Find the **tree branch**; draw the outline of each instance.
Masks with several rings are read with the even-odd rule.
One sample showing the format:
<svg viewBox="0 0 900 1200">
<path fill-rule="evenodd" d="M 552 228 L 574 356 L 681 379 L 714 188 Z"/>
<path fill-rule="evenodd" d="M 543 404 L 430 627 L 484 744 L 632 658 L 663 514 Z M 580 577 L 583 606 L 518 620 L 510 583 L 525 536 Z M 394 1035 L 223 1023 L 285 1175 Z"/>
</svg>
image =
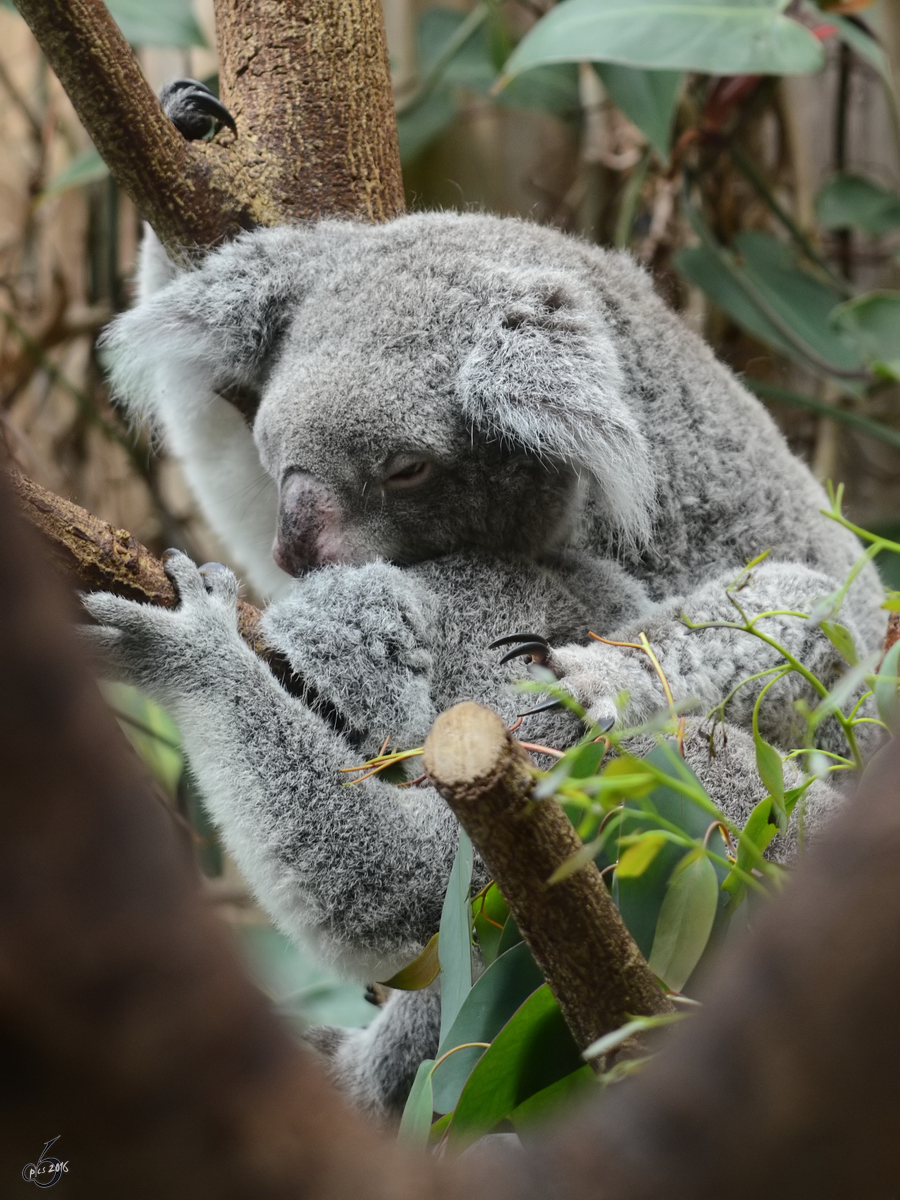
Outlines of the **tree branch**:
<svg viewBox="0 0 900 1200">
<path fill-rule="evenodd" d="M 463 825 L 500 889 L 579 1046 L 584 1049 L 596 1039 L 624 1025 L 631 1016 L 670 1013 L 673 1009 L 628 931 L 593 861 L 558 883 L 547 884 L 554 870 L 583 847 L 562 808 L 553 800 L 531 801 L 533 778 L 529 756 L 508 732 L 496 713 L 468 701 L 438 716 L 424 746 L 425 772 Z"/>
<path fill-rule="evenodd" d="M 227 164 L 205 154 L 197 145 L 187 142 L 164 115 L 131 50 L 101 0 L 16 0 L 17 6 L 71 100 L 79 118 L 119 184 L 174 258 L 182 258 L 185 250 L 211 246 L 256 223 L 271 223 L 275 213 L 262 195 L 254 202 L 234 189 Z"/>
<path fill-rule="evenodd" d="M 223 98 L 238 120 L 238 138 L 226 133 L 213 143 L 187 143 L 166 118 L 102 0 L 17 0 L 17 5 L 68 94 L 82 122 L 116 179 L 175 259 L 221 242 L 252 226 L 338 215 L 385 221 L 405 210 L 382 10 L 378 0 L 220 0 L 216 7 Z"/>
<path fill-rule="evenodd" d="M 44 536 L 58 565 L 86 591 L 106 590 L 129 599 L 170 608 L 177 604 L 177 596 L 160 560 L 124 529 L 117 529 L 79 506 L 48 491 L 16 470 L 8 473 L 25 516 Z M 238 625 L 241 636 L 284 685 L 288 686 L 292 672 L 285 659 L 265 643 L 259 631 L 260 611 L 244 600 L 238 600 Z"/>
</svg>

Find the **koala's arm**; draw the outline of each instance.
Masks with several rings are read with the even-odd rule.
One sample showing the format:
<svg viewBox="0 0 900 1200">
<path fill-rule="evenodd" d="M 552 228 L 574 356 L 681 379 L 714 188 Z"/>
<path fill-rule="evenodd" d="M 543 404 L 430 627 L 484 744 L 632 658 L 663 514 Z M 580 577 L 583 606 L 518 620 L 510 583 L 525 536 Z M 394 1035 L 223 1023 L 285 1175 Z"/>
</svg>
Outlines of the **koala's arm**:
<svg viewBox="0 0 900 1200">
<path fill-rule="evenodd" d="M 710 710 L 745 679 L 786 662 L 776 649 L 746 632 L 722 627 L 691 631 L 682 619 L 682 613 L 693 623 L 733 623 L 742 620 L 725 591 L 736 575 L 731 571 L 697 589 L 688 596 L 665 601 L 653 613 L 624 625 L 612 636 L 615 641 L 636 642 L 644 632 L 666 676 L 676 702 L 695 698 L 703 709 Z M 553 651 L 550 665 L 590 716 L 600 724 L 615 718 L 626 726 L 637 725 L 667 705 L 660 680 L 645 652 L 594 642 L 587 646 L 568 645 Z M 817 600 L 836 589 L 834 580 L 799 565 L 772 563 L 757 566 L 735 598 L 749 618 L 770 611 L 811 612 Z M 779 643 L 831 689 L 848 666 L 821 629 L 801 617 L 775 616 L 761 619 L 758 628 Z M 769 689 L 760 713 L 760 730 L 770 742 L 785 747 L 796 745 L 800 729 L 793 702 L 801 697 L 812 706 L 819 698 L 795 672 Z M 749 729 L 755 700 L 770 676 L 740 688 L 726 708 L 726 718 L 737 726 Z M 850 619 L 842 613 L 837 618 L 851 630 L 860 654 L 872 648 L 861 644 Z M 824 736 L 836 740 L 835 749 L 847 751 L 838 731 L 831 729 Z M 618 702 L 620 694 L 628 694 L 623 708 Z"/>
<path fill-rule="evenodd" d="M 366 980 L 385 978 L 414 957 L 437 928 L 457 841 L 457 822 L 432 788 L 399 789 L 376 778 L 348 787 L 340 769 L 360 763 L 360 753 L 321 716 L 285 692 L 237 635 L 235 609 L 238 581 L 224 568 L 204 578 L 184 555 L 173 555 L 166 566 L 181 596 L 176 611 L 140 605 L 103 593 L 85 597 L 85 605 L 100 625 L 87 633 L 115 675 L 144 689 L 170 710 L 180 727 L 191 768 L 228 847 L 264 905 L 291 936 L 313 946 L 334 963 Z M 377 680 L 360 678 L 360 687 L 377 687 Z"/>
</svg>

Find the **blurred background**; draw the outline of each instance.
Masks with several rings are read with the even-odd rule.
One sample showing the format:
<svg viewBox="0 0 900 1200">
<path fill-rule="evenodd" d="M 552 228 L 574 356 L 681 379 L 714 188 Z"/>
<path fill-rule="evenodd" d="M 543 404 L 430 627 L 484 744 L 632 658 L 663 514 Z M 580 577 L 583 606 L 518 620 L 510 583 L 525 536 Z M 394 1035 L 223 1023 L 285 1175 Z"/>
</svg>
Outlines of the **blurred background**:
<svg viewBox="0 0 900 1200">
<path fill-rule="evenodd" d="M 606 246 L 628 249 L 652 272 L 659 290 L 753 388 L 820 480 L 845 483 L 847 513 L 860 525 L 900 538 L 900 191 L 900 0 L 858 0 L 828 5 L 794 0 L 784 14 L 768 0 L 710 7 L 710 16 L 689 18 L 675 6 L 569 0 L 553 9 L 548 0 L 384 0 L 408 207 L 481 209 L 547 223 Z M 11 456 L 28 475 L 134 535 L 155 550 L 178 545 L 199 561 L 223 557 L 172 463 L 112 407 L 95 350 L 96 336 L 115 311 L 128 305 L 140 224 L 132 205 L 113 184 L 27 29 L 8 0 L 0 8 L 0 429 Z M 310 1019 L 362 1024 L 374 1011 L 359 993 L 297 955 L 261 917 L 215 842 L 184 769 L 176 731 L 165 715 L 125 688 L 109 692 L 125 729 L 155 773 L 161 797 L 194 844 L 213 902 L 235 926 L 260 980 L 289 1012 L 301 1005 Z M 179 75 L 216 83 L 212 0 L 108 0 L 154 88 Z M 900 587 L 900 563 L 884 561 L 884 575 Z"/>
</svg>

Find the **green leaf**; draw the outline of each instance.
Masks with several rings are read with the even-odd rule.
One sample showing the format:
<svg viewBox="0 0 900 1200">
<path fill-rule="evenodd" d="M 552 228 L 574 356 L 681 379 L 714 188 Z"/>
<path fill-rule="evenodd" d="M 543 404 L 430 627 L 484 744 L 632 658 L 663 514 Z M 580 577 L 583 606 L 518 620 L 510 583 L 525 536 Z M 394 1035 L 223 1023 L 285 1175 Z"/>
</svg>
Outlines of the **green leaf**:
<svg viewBox="0 0 900 1200">
<path fill-rule="evenodd" d="M 833 310 L 831 317 L 833 325 L 856 343 L 866 361 L 883 365 L 893 378 L 900 378 L 900 292 L 875 291 L 846 302 Z"/>
<path fill-rule="evenodd" d="M 635 878 L 643 875 L 664 845 L 669 841 L 664 835 L 656 833 L 647 833 L 642 835 L 620 855 L 616 872 L 619 878 Z"/>
<path fill-rule="evenodd" d="M 84 186 L 107 178 L 109 170 L 96 148 L 90 147 L 77 155 L 49 180 L 41 195 L 41 199 L 47 199 L 77 187 Z"/>
<path fill-rule="evenodd" d="M 426 10 L 419 19 L 417 30 L 420 75 L 427 77 L 447 58 L 440 75 L 441 82 L 477 93 L 488 92 L 498 73 L 491 57 L 485 25 L 481 24 L 459 45 L 448 55 L 462 28 L 469 20 L 469 14 L 448 8 L 434 7 Z"/>
<path fill-rule="evenodd" d="M 411 991 L 420 990 L 430 985 L 441 971 L 438 948 L 440 934 L 435 933 L 418 957 L 387 980 L 384 985 L 398 990 Z"/>
<path fill-rule="evenodd" d="M 469 895 L 473 866 L 473 854 L 471 842 L 464 830 L 460 827 L 458 848 L 456 853 L 444 902 L 440 927 L 439 948 L 441 971 L 441 1042 L 450 1029 L 472 985 L 471 942 L 472 918 Z"/>
<path fill-rule="evenodd" d="M 477 1042 L 491 1042 L 520 1006 L 543 982 L 543 977 L 525 944 L 520 942 L 501 955 L 474 984 L 448 1034 L 441 1042 L 438 1058 L 454 1047 Z M 464 1085 L 477 1061 L 482 1057 L 484 1049 L 474 1046 L 466 1046 L 441 1062 L 434 1073 L 434 1109 L 438 1112 L 448 1112 L 455 1106 Z"/>
<path fill-rule="evenodd" d="M 826 15 L 826 20 L 837 25 L 841 38 L 875 69 L 889 89 L 893 85 L 890 62 L 881 44 L 868 32 L 842 14 L 829 10 Z"/>
<path fill-rule="evenodd" d="M 124 684 L 105 683 L 102 690 L 120 725 L 141 759 L 168 796 L 174 800 L 184 769 L 184 759 L 178 729 L 166 711 L 137 689 Z"/>
<path fill-rule="evenodd" d="M 778 832 L 778 827 L 772 816 L 772 796 L 766 796 L 753 809 L 739 837 L 736 864 L 722 884 L 722 891 L 729 895 L 728 911 L 733 913 L 742 899 L 746 888 L 745 876 L 754 868 L 758 868 L 760 858 Z"/>
<path fill-rule="evenodd" d="M 548 985 L 543 984 L 524 1003 L 500 1032 L 473 1070 L 458 1101 L 450 1128 L 450 1140 L 458 1145 L 473 1141 L 490 1130 L 527 1099 L 568 1075 L 580 1070 L 584 1063 Z"/>
<path fill-rule="evenodd" d="M 757 770 L 764 785 L 772 798 L 779 827 L 783 832 L 787 825 L 784 794 L 783 761 L 777 750 L 763 739 L 755 727 L 753 731 L 755 745 Z"/>
<path fill-rule="evenodd" d="M 870 236 L 881 236 L 900 225 L 900 195 L 884 187 L 873 180 L 857 174 L 841 173 L 829 180 L 820 191 L 816 201 L 816 212 L 819 223 L 826 229 L 856 228 Z"/>
<path fill-rule="evenodd" d="M 372 1021 L 378 1010 L 365 1000 L 362 987 L 357 983 L 347 983 L 290 942 L 283 934 L 269 926 L 257 925 L 235 925 L 232 929 L 242 957 L 251 975 L 266 994 L 275 1001 L 283 1013 L 303 1027 L 318 1024 L 342 1025 L 348 1027 L 363 1027 Z"/>
<path fill-rule="evenodd" d="M 828 620 L 822 620 L 819 627 L 849 665 L 857 665 L 858 657 L 852 635 L 848 629 L 842 624 Z"/>
<path fill-rule="evenodd" d="M 880 666 L 873 689 L 879 715 L 893 735 L 900 735 L 900 693 L 898 693 L 898 673 L 900 673 L 900 640 L 891 647 Z"/>
<path fill-rule="evenodd" d="M 564 120 L 572 120 L 578 117 L 581 111 L 581 102 L 578 79 L 578 67 L 573 64 L 554 64 L 530 70 L 510 82 L 497 97 L 497 102 L 505 107 L 542 110 Z"/>
<path fill-rule="evenodd" d="M 641 877 L 619 879 L 618 872 L 613 880 L 612 892 L 623 919 L 645 958 L 650 956 L 660 913 L 668 891 L 669 878 L 684 856 L 684 847 L 667 840 Z M 633 815 L 625 827 L 630 834 L 659 828 L 657 816 L 673 823 L 692 839 L 704 839 L 712 818 L 699 804 L 692 802 L 673 787 L 658 785 L 641 800 L 627 800 L 625 809 Z M 659 745 L 645 759 L 668 775 L 702 790 L 699 780 L 675 751 L 665 745 Z M 720 830 L 713 830 L 708 840 L 709 849 L 724 858 L 728 850 Z M 723 881 L 729 872 L 724 865 L 714 864 L 718 880 Z M 723 922 L 727 919 L 723 904 L 718 921 Z"/>
<path fill-rule="evenodd" d="M 511 1111 L 509 1118 L 520 1135 L 545 1125 L 548 1120 L 555 1117 L 574 1100 L 579 1099 L 596 1084 L 597 1076 L 591 1067 L 586 1064 L 578 1070 L 566 1076 L 538 1092 Z"/>
<path fill-rule="evenodd" d="M 719 902 L 719 883 L 713 865 L 706 856 L 692 851 L 682 860 L 683 864 L 672 876 L 660 913 L 649 961 L 652 970 L 670 989 L 680 992 L 692 974 L 706 947 L 712 930 Z"/>
<path fill-rule="evenodd" d="M 822 47 L 810 31 L 783 15 L 784 2 L 764 0 L 724 3 L 707 0 L 569 0 L 548 12 L 522 40 L 504 68 L 508 78 L 537 65 L 555 62 L 600 61 L 640 67 L 721 74 L 792 74 L 818 70 L 823 62 Z"/>
<path fill-rule="evenodd" d="M 473 901 L 474 926 L 482 956 L 486 966 L 490 966 L 499 955 L 499 946 L 505 924 L 509 916 L 508 907 L 496 884 L 492 882 L 484 892 Z"/>
<path fill-rule="evenodd" d="M 684 76 L 681 71 L 644 70 L 613 63 L 596 63 L 594 68 L 600 77 L 611 100 L 645 135 L 661 157 L 666 161 L 669 152 L 676 107 Z"/>
<path fill-rule="evenodd" d="M 602 1036 L 582 1051 L 582 1058 L 589 1059 L 605 1055 L 619 1047 L 639 1033 L 671 1025 L 685 1019 L 689 1014 L 682 1011 L 635 1017 L 622 1026 Z"/>
<path fill-rule="evenodd" d="M 514 946 L 520 944 L 523 940 L 515 919 L 510 915 L 504 925 L 497 951 L 498 957 Z"/>
<path fill-rule="evenodd" d="M 191 0 L 107 0 L 107 6 L 126 39 L 131 45 L 177 47 L 206 46 L 207 42 L 195 18 Z"/>
<path fill-rule="evenodd" d="M 735 238 L 733 253 L 719 246 L 717 254 L 707 245 L 681 249 L 674 258 L 677 268 L 689 281 L 699 287 L 739 325 L 752 335 L 807 367 L 809 361 L 770 317 L 771 312 L 789 328 L 795 337 L 828 363 L 842 370 L 857 369 L 862 365 L 861 354 L 852 339 L 836 337 L 831 313 L 842 298 L 838 291 L 796 264 L 790 249 L 773 236 L 755 231 L 744 231 Z M 741 285 L 745 278 L 751 291 Z M 765 308 L 754 297 L 759 296 Z"/>
<path fill-rule="evenodd" d="M 419 1066 L 403 1112 L 398 1132 L 398 1139 L 411 1145 L 423 1148 L 428 1144 L 433 1114 L 432 1093 L 432 1073 L 435 1061 L 429 1059 L 422 1062 Z"/>
</svg>

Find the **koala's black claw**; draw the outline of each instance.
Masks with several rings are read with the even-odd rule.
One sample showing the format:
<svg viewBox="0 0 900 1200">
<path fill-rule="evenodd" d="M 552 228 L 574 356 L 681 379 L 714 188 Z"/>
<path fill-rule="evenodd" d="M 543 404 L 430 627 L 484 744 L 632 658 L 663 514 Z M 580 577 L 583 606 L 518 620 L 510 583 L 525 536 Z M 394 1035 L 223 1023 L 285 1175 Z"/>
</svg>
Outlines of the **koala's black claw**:
<svg viewBox="0 0 900 1200">
<path fill-rule="evenodd" d="M 160 102 L 168 117 L 187 140 L 200 140 L 206 137 L 220 125 L 225 125 L 236 133 L 236 124 L 230 112 L 220 100 L 201 82 L 191 79 L 179 79 L 166 84 L 160 92 Z"/>
<path fill-rule="evenodd" d="M 496 649 L 506 645 L 510 645 L 520 642 L 527 642 L 540 643 L 549 651 L 549 644 L 542 636 L 532 633 L 520 632 L 506 635 L 495 640 L 489 644 L 489 649 Z"/>
<path fill-rule="evenodd" d="M 545 662 L 549 653 L 549 647 L 545 641 L 539 641 L 535 640 L 522 643 L 505 653 L 500 660 L 500 665 L 520 656 L 530 656 L 532 660 L 541 663 Z"/>
<path fill-rule="evenodd" d="M 556 709 L 562 709 L 564 706 L 560 700 L 552 698 L 532 708 L 516 715 L 522 717 L 546 711 L 550 711 Z"/>
<path fill-rule="evenodd" d="M 605 733 L 610 731 L 616 723 L 616 717 L 609 717 L 603 722 L 599 722 L 596 726 L 601 733 Z"/>
<path fill-rule="evenodd" d="M 202 564 L 198 569 L 201 575 L 211 574 L 223 571 L 228 569 L 223 563 L 213 561 Z"/>
</svg>

